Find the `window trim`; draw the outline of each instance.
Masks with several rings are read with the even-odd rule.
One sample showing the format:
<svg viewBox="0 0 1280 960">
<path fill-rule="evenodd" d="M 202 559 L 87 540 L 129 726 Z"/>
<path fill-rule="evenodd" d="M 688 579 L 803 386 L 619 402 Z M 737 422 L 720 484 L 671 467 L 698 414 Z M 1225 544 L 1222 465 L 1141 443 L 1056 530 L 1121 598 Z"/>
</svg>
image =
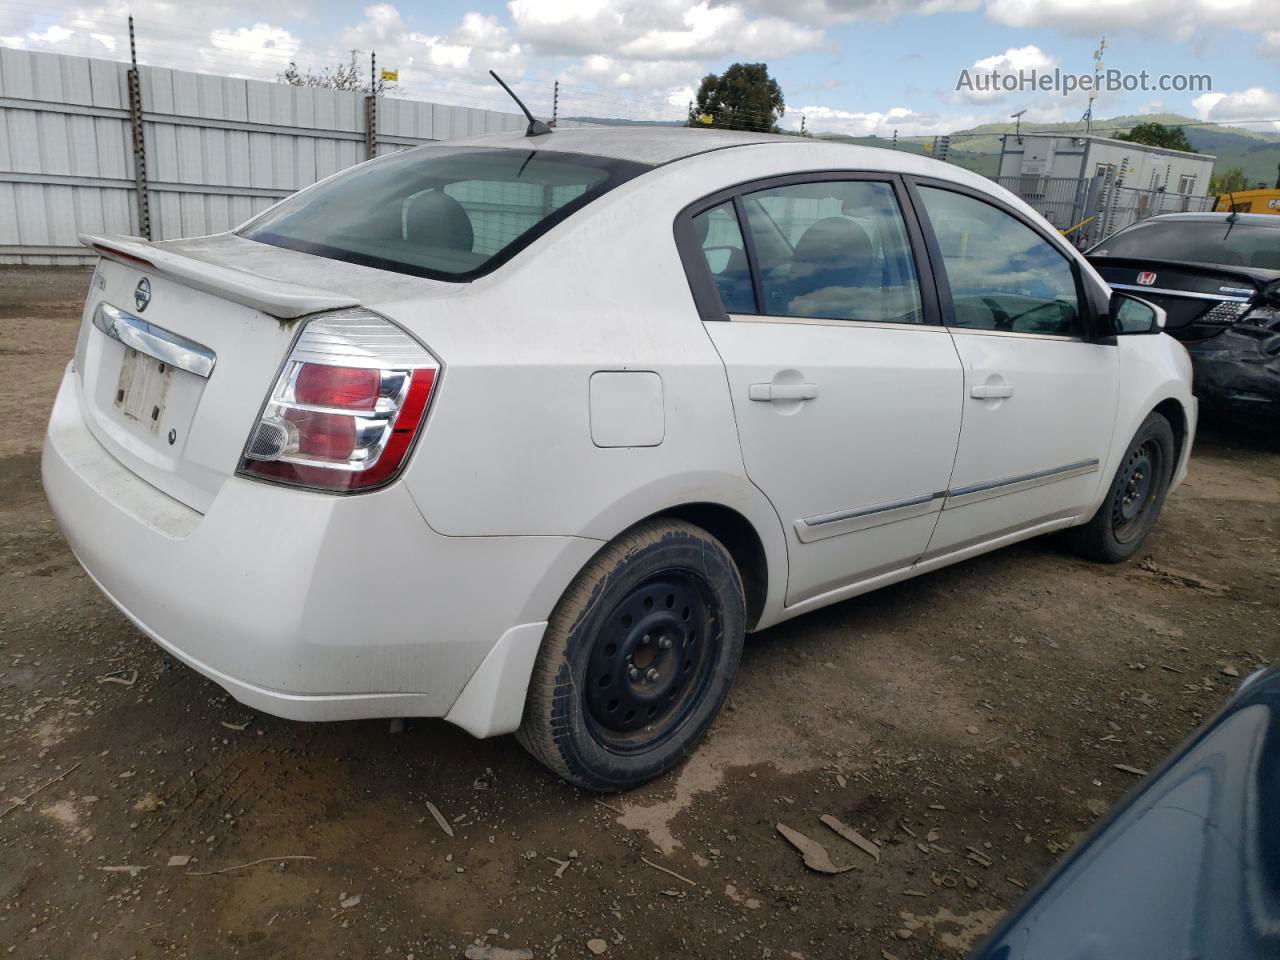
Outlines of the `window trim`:
<svg viewBox="0 0 1280 960">
<path fill-rule="evenodd" d="M 1109 324 L 1109 308 L 1109 296 L 1105 300 L 1107 307 L 1100 313 L 1103 294 L 1087 281 L 1080 264 L 1081 255 L 1068 246 L 1061 236 L 1046 230 L 1017 209 L 996 196 L 961 184 L 929 177 L 909 175 L 904 177 L 905 187 L 921 224 L 941 306 L 942 322 L 950 331 L 1066 341 L 1080 341 L 1115 345 L 1115 340 Z M 1008 215 L 1031 230 L 1061 255 L 1070 267 L 1075 285 L 1082 329 L 1080 336 L 1011 331 L 993 331 L 957 326 L 954 321 L 954 304 L 944 258 L 918 187 L 928 187 L 956 193 L 987 204 Z"/>
<path fill-rule="evenodd" d="M 844 170 L 820 170 L 769 176 L 736 184 L 706 195 L 683 208 L 676 216 L 673 227 L 676 244 L 700 319 L 704 321 L 732 322 L 734 318 L 724 308 L 712 275 L 703 257 L 692 222 L 693 218 L 728 201 L 732 201 L 742 234 L 756 300 L 756 313 L 736 315 L 751 322 L 775 322 L 825 324 L 855 324 L 897 329 L 942 328 L 941 299 L 930 265 L 924 232 L 902 176 L 888 171 Z M 763 284 L 743 200 L 746 195 L 775 187 L 835 181 L 866 181 L 886 183 L 893 190 L 906 232 L 918 284 L 923 318 L 923 323 L 893 323 L 832 317 L 801 317 L 763 312 Z"/>
</svg>

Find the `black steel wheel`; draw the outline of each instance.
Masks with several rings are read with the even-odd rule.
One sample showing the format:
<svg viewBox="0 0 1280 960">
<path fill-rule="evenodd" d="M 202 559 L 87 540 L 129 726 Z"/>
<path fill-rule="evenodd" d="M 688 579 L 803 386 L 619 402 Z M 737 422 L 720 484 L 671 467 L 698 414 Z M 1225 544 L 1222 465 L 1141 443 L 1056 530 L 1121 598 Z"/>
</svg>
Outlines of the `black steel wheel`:
<svg viewBox="0 0 1280 960">
<path fill-rule="evenodd" d="M 1117 542 L 1126 543 L 1144 532 L 1146 515 L 1152 509 L 1165 451 L 1158 438 L 1153 435 L 1131 450 L 1120 469 L 1111 500 L 1111 518 L 1112 532 Z"/>
<path fill-rule="evenodd" d="M 739 573 L 725 547 L 706 531 L 682 521 L 659 519 L 639 524 L 604 548 L 575 580 L 553 613 L 535 666 L 518 739 L 537 758 L 569 782 L 601 792 L 626 790 L 661 774 L 685 757 L 713 720 L 728 693 L 741 654 L 746 607 Z"/>
<path fill-rule="evenodd" d="M 1176 448 L 1173 432 L 1168 420 L 1160 414 L 1152 413 L 1145 419 L 1128 447 L 1101 506 L 1088 523 L 1068 531 L 1068 538 L 1079 552 L 1088 557 L 1103 562 L 1120 562 L 1131 558 L 1140 548 L 1156 522 L 1172 477 Z"/>
<path fill-rule="evenodd" d="M 715 661 L 713 654 L 720 641 L 720 602 L 711 586 L 696 572 L 680 569 L 662 572 L 634 587 L 609 614 L 591 649 L 584 692 L 589 730 L 600 743 L 617 752 L 649 749 L 679 730 L 705 692 Z"/>
</svg>

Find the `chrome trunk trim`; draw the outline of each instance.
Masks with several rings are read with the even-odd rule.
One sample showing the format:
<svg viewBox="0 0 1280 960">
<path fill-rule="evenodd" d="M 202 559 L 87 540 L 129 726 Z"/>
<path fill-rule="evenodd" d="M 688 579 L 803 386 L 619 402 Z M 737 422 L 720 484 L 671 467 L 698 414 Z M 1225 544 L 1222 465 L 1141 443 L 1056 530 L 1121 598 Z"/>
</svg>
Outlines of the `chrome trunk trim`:
<svg viewBox="0 0 1280 960">
<path fill-rule="evenodd" d="M 169 365 L 203 378 L 209 378 L 216 361 L 216 354 L 207 347 L 150 323 L 102 301 L 96 308 L 93 317 L 94 326 L 110 337 L 137 351 Z"/>
</svg>

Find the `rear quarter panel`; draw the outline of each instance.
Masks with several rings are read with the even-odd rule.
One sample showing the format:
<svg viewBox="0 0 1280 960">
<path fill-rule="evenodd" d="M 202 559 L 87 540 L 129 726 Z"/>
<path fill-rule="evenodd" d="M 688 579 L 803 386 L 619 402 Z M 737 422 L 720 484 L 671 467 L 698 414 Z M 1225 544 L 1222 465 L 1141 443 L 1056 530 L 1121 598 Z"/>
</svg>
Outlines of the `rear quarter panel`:
<svg viewBox="0 0 1280 960">
<path fill-rule="evenodd" d="M 617 190 L 545 236 L 496 273 L 470 285 L 467 294 L 441 303 L 401 301 L 373 305 L 417 334 L 445 365 L 427 426 L 404 480 L 430 527 L 449 536 L 569 535 L 607 541 L 637 521 L 682 504 L 708 502 L 730 507 L 746 517 L 763 541 L 770 572 L 770 597 L 780 604 L 787 568 L 782 527 L 769 501 L 746 477 L 723 365 L 697 314 L 673 237 L 674 218 L 686 204 L 722 185 L 717 175 L 675 176 L 673 171 L 656 170 Z M 664 424 L 660 444 L 602 448 L 592 439 L 591 378 L 598 371 L 651 371 L 660 377 Z"/>
</svg>

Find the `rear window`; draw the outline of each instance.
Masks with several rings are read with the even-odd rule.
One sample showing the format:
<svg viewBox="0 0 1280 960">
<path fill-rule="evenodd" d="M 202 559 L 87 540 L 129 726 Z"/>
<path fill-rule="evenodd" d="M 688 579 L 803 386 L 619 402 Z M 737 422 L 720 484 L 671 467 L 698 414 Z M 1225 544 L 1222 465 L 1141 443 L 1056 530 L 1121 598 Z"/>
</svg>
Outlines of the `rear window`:
<svg viewBox="0 0 1280 960">
<path fill-rule="evenodd" d="M 239 232 L 242 237 L 315 255 L 402 273 L 464 282 L 490 272 L 547 230 L 604 193 L 651 168 L 640 163 L 579 154 L 535 150 L 425 146 L 357 166 L 279 204 Z"/>
<path fill-rule="evenodd" d="M 1230 223 L 1224 218 L 1214 221 L 1149 221 L 1137 224 L 1114 235 L 1090 251 L 1090 255 L 1143 259 L 1153 259 L 1280 269 L 1280 224 L 1275 227 L 1260 224 Z"/>
</svg>

